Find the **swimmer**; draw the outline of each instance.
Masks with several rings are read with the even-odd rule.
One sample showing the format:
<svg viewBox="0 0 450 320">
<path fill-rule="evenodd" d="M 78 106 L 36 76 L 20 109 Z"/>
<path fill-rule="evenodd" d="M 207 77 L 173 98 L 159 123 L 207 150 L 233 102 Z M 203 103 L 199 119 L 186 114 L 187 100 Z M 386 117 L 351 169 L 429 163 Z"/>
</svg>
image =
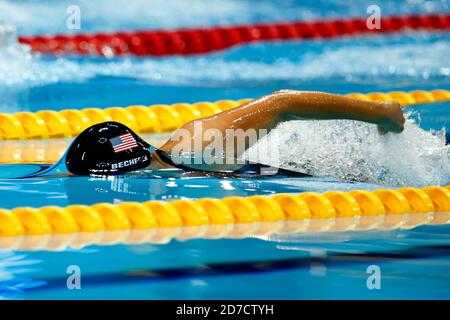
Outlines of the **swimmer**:
<svg viewBox="0 0 450 320">
<path fill-rule="evenodd" d="M 215 156 L 223 158 L 215 164 L 206 164 L 204 160 L 182 162 L 174 161 L 175 149 L 179 155 L 180 137 L 189 137 L 182 144 L 188 147 L 181 152 L 190 156 L 201 155 L 211 142 L 203 140 L 203 132 L 209 129 L 218 133 L 225 141 L 229 130 L 238 130 L 245 131 L 249 129 L 258 130 L 263 129 L 268 133 L 279 124 L 286 121 L 303 119 L 320 120 L 344 119 L 367 122 L 377 125 L 381 134 L 388 132 L 400 133 L 403 129 L 405 120 L 399 104 L 394 101 L 378 102 L 358 100 L 339 95 L 325 93 L 289 90 L 282 90 L 261 97 L 232 109 L 188 123 L 173 132 L 170 138 L 160 148 L 155 148 L 147 143 L 126 126 L 116 122 L 107 122 L 94 125 L 84 131 L 76 138 L 67 152 L 65 160 L 68 171 L 77 175 L 101 175 L 118 174 L 146 168 L 159 169 L 174 166 L 189 171 L 237 172 L 247 165 L 226 160 L 239 158 L 252 144 L 248 143 L 242 148 L 236 147 Z M 200 124 L 203 130 L 199 133 L 195 128 Z"/>
</svg>

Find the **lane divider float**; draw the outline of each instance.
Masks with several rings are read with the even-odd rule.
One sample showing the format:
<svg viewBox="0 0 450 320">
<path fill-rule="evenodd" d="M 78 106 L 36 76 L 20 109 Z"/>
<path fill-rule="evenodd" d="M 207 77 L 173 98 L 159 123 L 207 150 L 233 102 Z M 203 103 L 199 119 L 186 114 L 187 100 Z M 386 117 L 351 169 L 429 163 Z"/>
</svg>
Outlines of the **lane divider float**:
<svg viewBox="0 0 450 320">
<path fill-rule="evenodd" d="M 67 235 L 63 239 L 74 239 L 83 245 L 99 243 L 118 243 L 114 238 L 114 232 L 126 232 L 120 241 L 134 243 L 142 241 L 166 242 L 172 238 L 180 239 L 261 236 L 271 234 L 314 232 L 408 228 L 426 224 L 450 224 L 450 187 L 429 186 L 424 188 L 379 189 L 374 191 L 356 190 L 344 192 L 338 191 L 331 191 L 323 193 L 308 192 L 297 194 L 277 194 L 273 196 L 229 197 L 221 199 L 205 198 L 196 200 L 150 201 L 142 203 L 132 202 L 124 202 L 119 204 L 99 203 L 91 206 L 79 205 L 71 205 L 67 207 L 47 206 L 39 208 L 21 207 L 10 210 L 0 209 L 0 247 L 8 247 L 17 237 L 54 236 L 53 246 L 59 247 L 62 243 L 55 243 L 60 235 Z"/>
<path fill-rule="evenodd" d="M 269 41 L 280 41 L 294 39 L 319 39 L 361 34 L 394 33 L 405 29 L 420 30 L 450 30 L 450 14 L 430 14 L 426 15 L 413 15 L 381 17 L 381 29 L 371 29 L 367 27 L 366 17 L 327 20 L 290 22 L 244 25 L 173 30 L 158 30 L 110 33 L 43 36 L 19 36 L 19 42 L 29 45 L 33 51 L 48 54 L 66 54 L 99 55 L 109 57 L 127 54 L 142 56 L 150 55 L 155 56 L 202 54 L 252 42 Z"/>
<path fill-rule="evenodd" d="M 72 139 L 52 139 L 50 140 L 16 140 L 0 141 L 0 164 L 49 164 L 56 163 L 63 155 L 71 143 Z"/>
<path fill-rule="evenodd" d="M 70 145 L 73 140 L 72 138 L 63 138 L 59 139 L 21 140 L 10 140 L 0 141 L 0 164 L 52 164 L 59 161 Z M 163 143 L 170 133 L 154 135 L 141 134 L 142 138 L 153 146 L 158 147 Z"/>
<path fill-rule="evenodd" d="M 220 100 L 215 102 L 177 103 L 169 105 L 159 104 L 149 106 L 139 105 L 124 107 L 112 107 L 103 109 L 97 108 L 87 108 L 79 110 L 69 109 L 59 111 L 51 110 L 43 110 L 36 112 L 20 112 L 12 114 L 0 113 L 0 139 L 9 140 L 61 138 L 74 137 L 86 128 L 96 123 L 113 120 L 124 124 L 131 128 L 138 133 L 170 132 L 190 121 L 221 112 L 252 100 L 253 99 L 243 99 L 241 100 Z M 446 90 L 416 90 L 411 92 L 395 91 L 386 93 L 374 92 L 365 94 L 359 93 L 351 93 L 346 95 L 350 97 L 363 100 L 381 101 L 392 100 L 398 101 L 403 106 L 435 102 L 450 101 L 450 91 Z"/>
<path fill-rule="evenodd" d="M 255 237 L 261 239 L 266 239 L 276 241 L 280 239 L 289 239 L 290 235 L 295 234 L 297 240 L 303 235 L 307 242 L 311 235 L 319 236 L 324 233 L 329 241 L 332 233 L 337 236 L 331 241 L 338 242 L 342 241 L 341 231 L 373 230 L 378 229 L 385 230 L 408 229 L 427 224 L 437 225 L 448 224 L 450 220 L 450 214 L 446 213 L 427 214 L 402 215 L 396 219 L 401 223 L 389 222 L 388 216 L 380 216 L 376 217 L 362 216 L 356 219 L 344 218 L 288 221 L 264 222 L 245 224 L 232 224 L 210 225 L 170 228 L 139 229 L 108 231 L 85 232 L 61 234 L 28 235 L 13 237 L 0 237 L 0 250 L 31 251 L 61 251 L 69 248 L 80 249 L 93 245 L 104 246 L 122 244 L 166 244 L 173 240 L 184 241 L 197 238 L 206 239 L 238 239 Z"/>
</svg>

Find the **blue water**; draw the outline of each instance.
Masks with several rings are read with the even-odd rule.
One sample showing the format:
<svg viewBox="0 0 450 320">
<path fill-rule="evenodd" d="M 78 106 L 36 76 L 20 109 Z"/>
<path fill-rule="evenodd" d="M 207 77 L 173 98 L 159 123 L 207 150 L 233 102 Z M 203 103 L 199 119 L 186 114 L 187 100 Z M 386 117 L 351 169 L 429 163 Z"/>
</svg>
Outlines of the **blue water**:
<svg viewBox="0 0 450 320">
<path fill-rule="evenodd" d="M 57 33 L 65 33 L 76 32 L 76 30 L 66 30 L 66 10 L 69 5 L 79 5 L 83 17 L 82 24 L 83 31 L 100 31 L 135 30 L 153 28 L 167 28 L 196 27 L 220 25 L 230 25 L 246 23 L 319 19 L 325 18 L 365 16 L 368 5 L 379 5 L 384 15 L 427 13 L 436 13 L 449 11 L 448 2 L 436 0 L 427 1 L 415 0 L 383 0 L 379 1 L 361 0 L 357 4 L 340 0 L 280 0 L 276 2 L 255 0 L 218 0 L 208 1 L 206 6 L 204 0 L 154 0 L 150 2 L 143 0 L 115 0 L 114 6 L 107 0 L 98 0 L 94 3 L 88 0 L 7 0 L 0 3 L 0 17 L 14 24 L 20 32 L 26 34 Z M 37 18 L 36 14 L 46 18 L 42 19 Z"/>
<path fill-rule="evenodd" d="M 410 230 L 347 232 L 264 238 L 173 241 L 165 244 L 90 246 L 83 249 L 67 249 L 55 252 L 0 250 L 0 298 L 12 299 L 75 298 L 191 299 L 236 298 L 298 298 L 305 299 L 328 298 L 450 298 L 448 226 L 424 226 Z M 7 111 L 119 106 L 142 104 L 205 101 L 254 97 L 283 88 L 317 90 L 340 93 L 424 89 L 450 89 L 449 33 L 409 32 L 385 36 L 348 38 L 323 41 L 299 41 L 253 44 L 199 57 L 140 58 L 126 57 L 108 59 L 71 57 L 59 58 L 31 55 L 23 48 L 14 43 L 0 50 L 0 111 Z M 383 187 L 380 183 L 351 183 L 331 178 L 303 177 L 229 177 L 187 176 L 180 172 L 144 173 L 106 178 L 64 177 L 21 179 L 0 179 L 0 207 L 88 204 L 104 202 L 163 200 L 186 198 L 241 196 L 287 192 L 363 189 L 370 190 Z M 127 6 L 87 1 L 69 1 L 80 6 L 84 15 L 82 32 L 227 24 L 364 15 L 369 1 L 354 3 L 343 1 L 285 1 L 275 4 L 270 1 L 208 1 L 156 1 L 152 9 L 142 10 L 148 1 L 127 1 Z M 68 1 L 0 1 L 0 19 L 15 27 L 19 34 L 70 33 L 65 27 L 65 9 Z M 449 102 L 413 107 L 413 116 L 424 130 L 450 128 Z M 380 5 L 384 14 L 403 13 L 449 12 L 448 3 L 440 1 L 380 1 Z M 66 269 L 70 265 L 79 265 L 82 273 L 82 290 L 68 290 Z M 382 273 L 382 290 L 367 290 L 368 265 L 378 265 Z"/>
</svg>

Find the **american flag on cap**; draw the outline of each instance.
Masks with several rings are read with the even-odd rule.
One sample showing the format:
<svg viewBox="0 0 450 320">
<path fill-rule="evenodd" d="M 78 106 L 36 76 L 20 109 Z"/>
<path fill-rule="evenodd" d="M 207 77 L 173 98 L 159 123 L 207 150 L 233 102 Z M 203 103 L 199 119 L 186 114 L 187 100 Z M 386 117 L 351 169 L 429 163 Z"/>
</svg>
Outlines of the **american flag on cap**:
<svg viewBox="0 0 450 320">
<path fill-rule="evenodd" d="M 110 139 L 110 141 L 113 147 L 114 152 L 117 153 L 124 151 L 128 149 L 131 149 L 139 146 L 133 136 L 129 133 L 123 135 Z"/>
</svg>

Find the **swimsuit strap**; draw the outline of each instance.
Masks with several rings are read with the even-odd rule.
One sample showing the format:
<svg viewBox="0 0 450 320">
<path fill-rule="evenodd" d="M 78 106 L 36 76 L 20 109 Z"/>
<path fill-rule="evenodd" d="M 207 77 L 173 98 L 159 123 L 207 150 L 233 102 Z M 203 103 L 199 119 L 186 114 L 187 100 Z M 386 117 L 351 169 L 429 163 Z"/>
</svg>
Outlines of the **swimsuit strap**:
<svg viewBox="0 0 450 320">
<path fill-rule="evenodd" d="M 157 148 L 149 144 L 149 145 L 148 149 L 150 153 L 151 153 L 158 150 Z"/>
</svg>

